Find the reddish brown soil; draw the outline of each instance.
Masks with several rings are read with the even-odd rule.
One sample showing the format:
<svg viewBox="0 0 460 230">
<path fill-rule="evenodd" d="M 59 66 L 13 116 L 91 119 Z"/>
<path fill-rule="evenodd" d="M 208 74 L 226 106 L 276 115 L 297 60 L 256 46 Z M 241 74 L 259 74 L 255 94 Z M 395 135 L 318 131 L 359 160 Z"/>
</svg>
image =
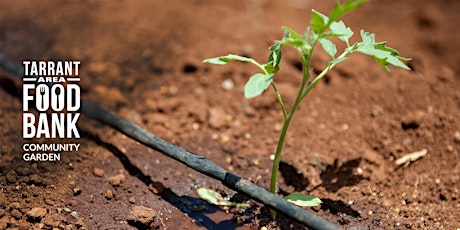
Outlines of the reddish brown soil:
<svg viewBox="0 0 460 230">
<path fill-rule="evenodd" d="M 266 60 L 270 43 L 282 36 L 281 25 L 287 25 L 302 33 L 308 22 L 310 9 L 329 12 L 333 1 L 249 1 L 38 1 L 2 1 L 0 11 L 2 55 L 19 62 L 25 59 L 80 60 L 83 97 L 141 126 L 162 138 L 206 157 L 223 167 L 263 187 L 268 187 L 271 164 L 269 157 L 274 151 L 282 120 L 273 92 L 269 91 L 259 98 L 248 100 L 243 98 L 242 87 L 255 68 L 246 64 L 233 64 L 223 67 L 200 63 L 203 59 L 231 53 L 248 55 L 258 60 Z M 346 24 L 358 32 L 360 28 L 376 33 L 379 41 L 386 40 L 404 56 L 414 58 L 409 63 L 413 71 L 395 69 L 388 74 L 367 57 L 356 55 L 338 66 L 303 102 L 290 130 L 283 155 L 279 180 L 281 196 L 295 191 L 319 196 L 324 203 L 310 211 L 347 229 L 460 229 L 460 120 L 460 83 L 459 70 L 460 34 L 458 29 L 460 2 L 456 0 L 409 0 L 405 1 L 381 0 L 367 3 L 344 18 Z M 159 212 L 150 227 L 164 229 L 259 229 L 265 227 L 277 229 L 304 228 L 284 215 L 271 222 L 266 208 L 255 202 L 248 210 L 215 208 L 197 198 L 196 187 L 206 187 L 230 194 L 235 194 L 219 183 L 129 139 L 108 127 L 83 117 L 78 121 L 83 138 L 65 141 L 81 143 L 81 151 L 63 154 L 60 162 L 26 162 L 22 160 L 22 103 L 17 94 L 19 82 L 10 80 L 8 72 L 1 72 L 0 102 L 0 229 L 54 228 L 61 229 L 134 229 L 127 219 L 132 206 L 144 206 Z M 298 58 L 296 52 L 286 49 L 281 72 L 275 80 L 286 101 L 292 102 L 299 80 Z M 394 159 L 425 148 L 428 154 L 405 167 L 397 167 Z M 149 181 L 162 182 L 167 191 L 158 196 L 149 187 Z M 28 212 L 35 207 L 48 210 L 41 220 L 30 218 Z M 320 52 L 313 60 L 315 71 L 324 66 L 327 56 Z M 234 82 L 234 89 L 224 90 L 221 85 L 228 78 Z M 126 177 L 118 186 L 108 178 L 121 174 Z M 235 196 L 235 200 L 248 201 L 247 197 Z M 35 140 L 40 143 L 50 140 Z"/>
</svg>

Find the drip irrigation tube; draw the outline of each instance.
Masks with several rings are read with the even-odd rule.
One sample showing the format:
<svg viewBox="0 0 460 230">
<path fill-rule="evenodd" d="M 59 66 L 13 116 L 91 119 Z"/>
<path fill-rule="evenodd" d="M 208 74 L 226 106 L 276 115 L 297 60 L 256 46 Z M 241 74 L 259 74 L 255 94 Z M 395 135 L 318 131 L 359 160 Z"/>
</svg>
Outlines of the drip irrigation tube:
<svg viewBox="0 0 460 230">
<path fill-rule="evenodd" d="M 254 184 L 225 170 L 204 157 L 200 156 L 168 142 L 160 138 L 136 125 L 105 110 L 97 105 L 86 100 L 81 99 L 81 113 L 89 118 L 100 121 L 148 147 L 153 149 L 166 155 L 197 171 L 222 182 L 226 186 L 238 192 L 244 193 L 253 199 L 271 207 L 314 229 L 339 229 L 336 225 L 308 212 L 308 211 L 288 202 L 281 198 Z M 14 73 L 18 76 L 23 77 L 23 70 L 21 66 L 5 58 L 0 57 L 0 67 Z"/>
</svg>

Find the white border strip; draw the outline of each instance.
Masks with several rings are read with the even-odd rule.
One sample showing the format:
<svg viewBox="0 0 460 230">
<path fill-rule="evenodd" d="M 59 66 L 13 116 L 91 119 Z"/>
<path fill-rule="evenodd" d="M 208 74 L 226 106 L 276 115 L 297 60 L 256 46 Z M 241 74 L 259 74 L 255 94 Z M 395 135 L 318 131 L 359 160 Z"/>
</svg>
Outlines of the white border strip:
<svg viewBox="0 0 460 230">
<path fill-rule="evenodd" d="M 23 81 L 36 81 L 37 78 L 23 78 Z"/>
<path fill-rule="evenodd" d="M 67 81 L 80 81 L 80 78 L 67 78 Z"/>
</svg>

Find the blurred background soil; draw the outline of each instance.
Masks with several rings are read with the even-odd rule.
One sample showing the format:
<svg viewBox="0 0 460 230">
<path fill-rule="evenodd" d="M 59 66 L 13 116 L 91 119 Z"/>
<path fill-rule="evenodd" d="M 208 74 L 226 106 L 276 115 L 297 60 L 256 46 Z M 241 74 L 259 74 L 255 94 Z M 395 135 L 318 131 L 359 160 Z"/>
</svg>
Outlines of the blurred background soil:
<svg viewBox="0 0 460 230">
<path fill-rule="evenodd" d="M 200 63 L 203 59 L 232 53 L 249 56 L 263 62 L 269 55 L 267 47 L 283 35 L 281 26 L 286 25 L 301 33 L 305 31 L 312 8 L 327 14 L 333 6 L 333 1 L 268 0 L 222 1 L 49 1 L 20 0 L 0 2 L 0 55 L 20 63 L 24 60 L 81 60 L 80 77 L 83 97 L 173 143 L 208 158 L 219 165 L 265 188 L 269 187 L 270 155 L 274 153 L 283 118 L 273 93 L 269 90 L 261 97 L 248 100 L 243 97 L 243 84 L 258 70 L 248 64 L 236 63 L 223 67 Z M 335 68 L 302 103 L 289 132 L 280 168 L 280 195 L 297 192 L 315 195 L 325 202 L 310 211 L 347 229 L 460 229 L 460 120 L 460 76 L 460 33 L 458 29 L 460 2 L 455 0 L 370 1 L 342 19 L 356 32 L 353 42 L 358 40 L 360 28 L 376 34 L 377 41 L 386 41 L 404 57 L 413 58 L 408 63 L 412 71 L 393 69 L 391 73 L 384 72 L 371 58 L 357 54 Z M 81 117 L 78 123 L 82 138 L 74 140 L 34 140 L 38 143 L 81 143 L 80 152 L 64 153 L 60 162 L 26 162 L 22 160 L 22 103 L 19 95 L 21 82 L 5 71 L 0 71 L 0 229 L 124 229 L 147 228 L 172 229 L 287 229 L 306 228 L 283 215 L 272 222 L 266 207 L 228 189 L 221 184 L 129 139 L 125 136 L 97 122 Z M 301 74 L 299 58 L 294 50 L 285 49 L 281 72 L 274 79 L 288 104 L 294 100 Z M 214 207 L 197 198 L 197 187 L 212 188 L 237 200 L 252 203 L 249 209 Z M 421 149 L 428 149 L 427 155 L 405 166 L 397 167 L 394 160 Z M 320 71 L 329 57 L 319 50 L 313 60 L 314 71 Z M 147 216 L 144 221 L 134 218 L 135 214 Z"/>
</svg>

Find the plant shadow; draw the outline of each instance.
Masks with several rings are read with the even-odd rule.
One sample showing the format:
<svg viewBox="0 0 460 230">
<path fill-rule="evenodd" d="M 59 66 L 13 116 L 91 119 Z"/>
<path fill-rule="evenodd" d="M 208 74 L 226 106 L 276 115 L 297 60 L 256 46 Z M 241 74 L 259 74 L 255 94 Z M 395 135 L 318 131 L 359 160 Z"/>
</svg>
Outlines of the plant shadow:
<svg viewBox="0 0 460 230">
<path fill-rule="evenodd" d="M 326 198 L 322 198 L 321 201 L 323 202 L 321 205 L 321 209 L 326 211 L 326 210 L 335 215 L 339 213 L 347 214 L 349 216 L 355 217 L 360 217 L 360 216 L 359 212 L 358 212 L 350 207 L 350 206 L 344 203 L 343 201 L 339 200 L 337 201 Z"/>
<path fill-rule="evenodd" d="M 310 183 L 307 177 L 295 167 L 292 165 L 285 162 L 281 161 L 279 165 L 279 170 L 283 178 L 286 185 L 291 186 L 293 187 L 296 192 L 299 191 L 305 190 L 306 188 L 309 184 Z"/>
<path fill-rule="evenodd" d="M 210 214 L 219 212 L 223 212 L 218 206 L 211 205 L 202 199 L 184 195 L 180 196 L 169 188 L 165 188 L 161 193 L 157 194 L 159 196 L 164 200 L 172 205 L 192 219 L 197 226 L 206 228 L 207 229 L 235 229 L 247 223 L 245 222 L 239 223 L 233 218 L 216 223 L 205 214 Z M 103 141 L 100 137 L 89 132 L 84 129 L 79 128 L 82 134 L 82 136 L 92 141 L 113 153 L 120 161 L 127 172 L 132 176 L 136 177 L 148 187 L 154 182 L 150 176 L 144 174 L 138 167 L 131 163 L 131 162 L 127 156 L 113 144 Z M 198 209 L 195 207 L 202 207 Z"/>
<path fill-rule="evenodd" d="M 339 166 L 337 158 L 332 165 L 327 165 L 325 169 L 321 172 L 320 177 L 322 181 L 322 186 L 329 192 L 337 192 L 341 188 L 345 186 L 350 186 L 358 184 L 362 180 L 368 180 L 368 178 L 361 176 L 363 175 L 358 175 L 354 173 L 360 164 L 363 158 L 356 158 L 358 159 L 353 159 L 346 162 Z"/>
</svg>

